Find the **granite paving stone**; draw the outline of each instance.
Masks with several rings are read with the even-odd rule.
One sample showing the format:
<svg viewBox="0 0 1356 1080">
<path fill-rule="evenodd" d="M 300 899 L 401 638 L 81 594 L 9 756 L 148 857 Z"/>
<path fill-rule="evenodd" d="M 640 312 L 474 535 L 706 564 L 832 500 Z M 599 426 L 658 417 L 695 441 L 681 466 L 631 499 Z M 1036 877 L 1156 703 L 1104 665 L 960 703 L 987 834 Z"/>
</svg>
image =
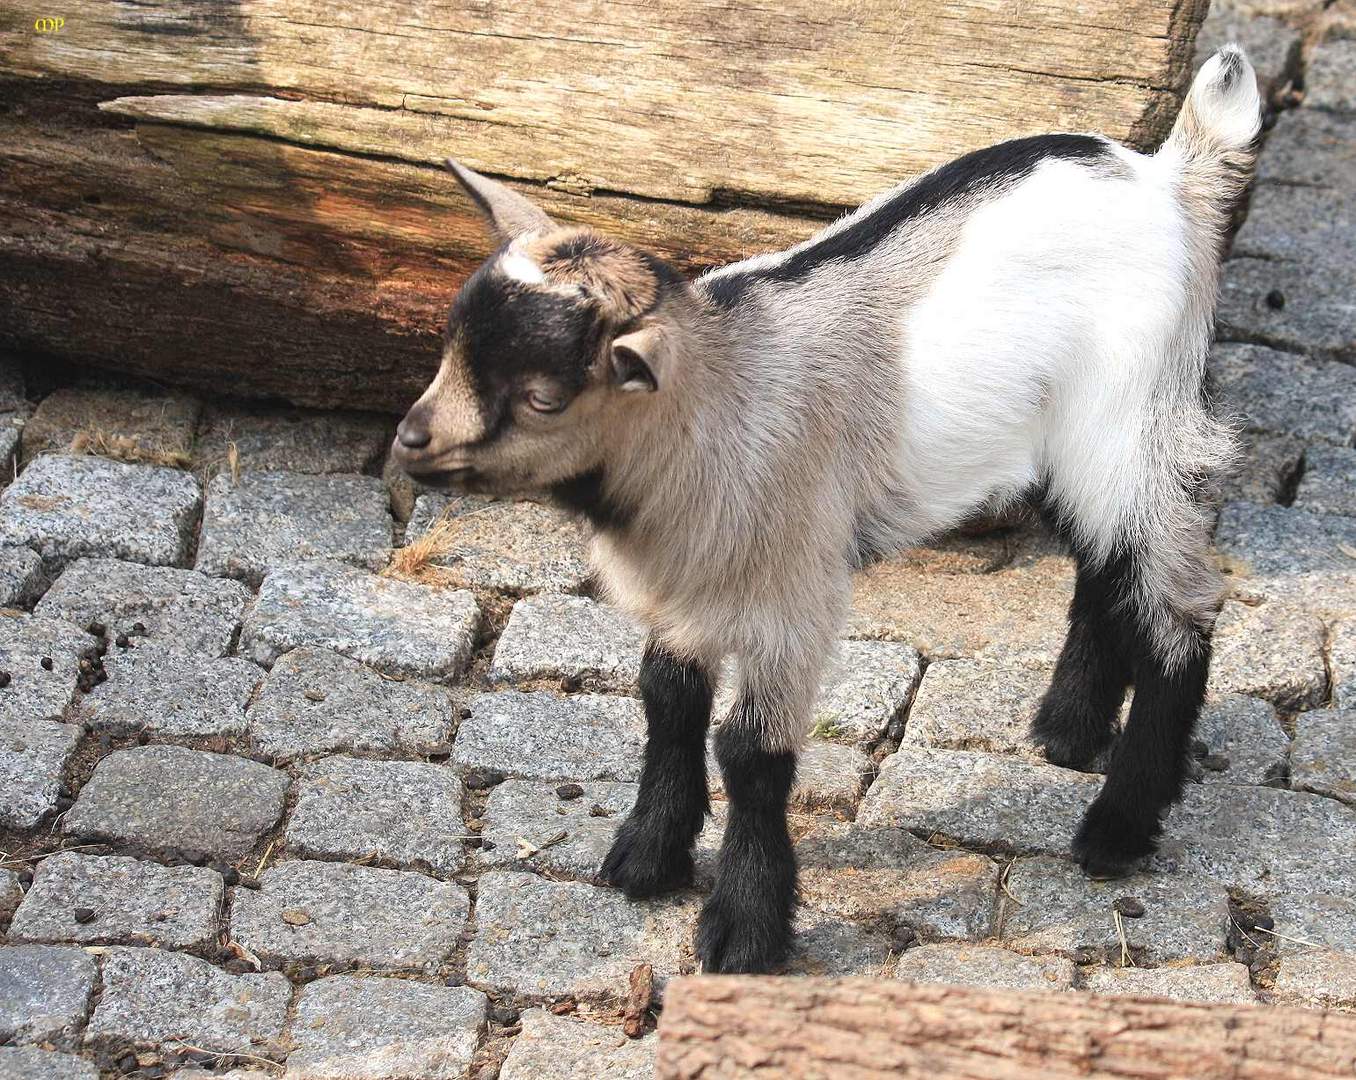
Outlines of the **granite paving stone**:
<svg viewBox="0 0 1356 1080">
<path fill-rule="evenodd" d="M 652 1080 L 658 1036 L 652 1035 L 633 1040 L 627 1037 L 620 1027 L 597 1024 L 552 1014 L 544 1009 L 525 1009 L 520 1018 L 521 1032 L 514 1040 L 499 1073 L 499 1080 Z"/>
<path fill-rule="evenodd" d="M 1201 779 L 1208 783 L 1263 784 L 1283 776 L 1290 741 L 1279 721 L 1274 708 L 1266 701 L 1241 695 L 1227 694 L 1207 701 L 1200 714 L 1194 737 L 1206 745 L 1211 755 L 1211 768 L 1201 769 Z"/>
<path fill-rule="evenodd" d="M 813 730 L 819 737 L 849 743 L 863 750 L 874 745 L 909 704 L 921 678 L 921 658 L 913 647 L 893 641 L 844 641 L 829 662 L 813 712 Z"/>
<path fill-rule="evenodd" d="M 23 427 L 27 417 L 27 411 L 22 412 L 0 412 L 0 486 L 6 484 L 13 478 L 21 445 Z"/>
<path fill-rule="evenodd" d="M 26 423 L 23 434 L 23 453 L 26 461 L 43 452 L 69 450 L 78 438 L 77 446 L 86 444 L 96 451 L 105 446 L 121 455 L 181 459 L 178 463 L 186 465 L 201 407 L 198 400 L 181 394 L 144 393 L 136 390 L 74 387 L 59 387 L 44 397 Z"/>
<path fill-rule="evenodd" d="M 810 975 L 832 977 L 879 977 L 886 969 L 892 956 L 892 938 L 882 931 L 853 923 L 807 908 L 797 908 L 793 924 L 793 938 L 790 954 L 778 973 L 790 975 Z"/>
<path fill-rule="evenodd" d="M 97 1047 L 117 1048 L 129 1044 L 153 1044 L 167 1051 L 182 1051 L 185 1042 L 208 1051 L 273 1056 L 281 1054 L 283 1030 L 291 992 L 290 983 L 279 973 L 231 975 L 192 955 L 151 948 L 110 947 L 103 957 L 103 995 L 89 1023 L 86 1042 Z"/>
<path fill-rule="evenodd" d="M 81 658 L 93 658 L 96 640 L 76 626 L 61 620 L 15 612 L 0 612 L 0 669 L 8 673 L 10 682 L 0 690 L 0 718 L 27 721 L 59 719 L 75 695 Z"/>
<path fill-rule="evenodd" d="M 931 660 L 969 656 L 1032 657 L 1054 663 L 1067 631 L 1066 612 L 1073 589 L 1072 561 L 1048 556 L 1026 565 L 990 574 L 946 574 L 922 572 L 896 561 L 879 564 L 856 575 L 848 628 L 851 638 L 879 638 L 909 643 Z"/>
<path fill-rule="evenodd" d="M 428 493 L 417 498 L 407 531 L 407 539 L 414 542 L 438 522 L 449 522 L 440 545 L 444 551 L 434 561 L 457 585 L 525 594 L 538 592 L 579 593 L 590 575 L 584 531 L 578 523 L 559 510 L 530 501 L 495 501 L 474 496 L 450 497 Z"/>
<path fill-rule="evenodd" d="M 939 660 L 928 667 L 908 716 L 902 743 L 909 746 L 1014 754 L 1034 760 L 1041 760 L 1041 753 L 1030 739 L 1028 730 L 1051 679 L 1052 668 L 1044 665 L 985 660 Z"/>
<path fill-rule="evenodd" d="M 216 945 L 224 889 L 222 876 L 210 868 L 194 866 L 168 866 L 121 856 L 101 856 L 62 851 L 40 861 L 33 882 L 10 927 L 11 941 L 133 944 L 189 949 Z M 85 908 L 94 914 L 86 920 L 76 916 Z"/>
<path fill-rule="evenodd" d="M 677 971 L 695 916 L 695 905 L 678 897 L 635 903 L 616 891 L 579 883 L 546 881 L 533 874 L 491 871 L 480 877 L 476 913 L 476 931 L 467 955 L 467 982 L 486 990 L 536 998 L 569 994 L 581 999 L 625 999 L 629 974 L 640 962 L 652 963 L 657 982 L 662 982 Z"/>
<path fill-rule="evenodd" d="M 13 355 L 0 357 L 0 411 L 10 412 L 23 410 L 29 407 L 22 363 Z"/>
<path fill-rule="evenodd" d="M 1240 963 L 1222 963 L 1185 967 L 1147 969 L 1143 968 L 1102 966 L 1089 969 L 1084 974 L 1084 988 L 1096 994 L 1165 998 L 1179 1002 L 1205 1004 L 1254 1004 L 1259 1000 L 1251 985 L 1248 968 Z"/>
<path fill-rule="evenodd" d="M 94 958 L 79 948 L 39 945 L 0 946 L 0 1041 L 27 1044 L 39 1043 L 60 1049 L 73 1049 L 89 1012 L 89 1002 L 96 983 L 97 967 Z"/>
<path fill-rule="evenodd" d="M 465 986 L 440 986 L 393 978 L 333 976 L 307 984 L 300 993 L 289 1032 L 294 1047 L 287 1059 L 286 1080 L 390 1080 L 394 1077 L 417 1077 L 421 1080 L 461 1080 L 466 1074 L 486 1021 L 487 999 L 483 993 Z"/>
<path fill-rule="evenodd" d="M 223 656 L 229 651 L 251 595 L 248 589 L 238 582 L 209 577 L 195 571 L 166 567 L 151 567 L 115 559 L 91 558 L 76 560 L 65 569 L 35 608 L 36 614 L 63 619 L 84 628 L 96 623 L 104 625 L 110 640 L 124 632 L 166 647 L 208 656 Z"/>
<path fill-rule="evenodd" d="M 31 548 L 20 546 L 0 546 L 0 607 L 22 607 L 32 604 L 43 591 L 47 584 L 40 557 Z"/>
<path fill-rule="evenodd" d="M 1137 963 L 1163 964 L 1184 960 L 1206 961 L 1224 958 L 1229 921 L 1226 885 L 1199 875 L 1138 873 L 1113 881 L 1090 880 L 1079 866 L 1066 859 L 1043 856 L 1015 860 L 1008 872 L 1002 898 L 1002 937 L 1005 943 L 1022 951 L 1076 955 L 1089 950 L 1119 964 L 1121 947 L 1114 906 L 1121 898 L 1132 898 L 1144 906 L 1143 917 L 1122 917 L 1120 921 L 1129 950 Z"/>
<path fill-rule="evenodd" d="M 577 785 L 583 793 L 566 799 L 557 794 L 559 785 L 537 781 L 510 779 L 492 789 L 482 814 L 481 844 L 475 858 L 481 868 L 531 869 L 548 874 L 596 881 L 617 831 L 636 801 L 638 784 L 594 781 Z M 694 848 L 697 886 L 710 888 L 726 819 L 726 804 L 716 801 Z"/>
<path fill-rule="evenodd" d="M 1239 452 L 1235 469 L 1220 478 L 1221 501 L 1243 501 L 1264 504 L 1280 503 L 1293 489 L 1305 452 L 1305 442 L 1293 436 L 1244 432 L 1239 435 Z"/>
<path fill-rule="evenodd" d="M 31 721 L 0 716 L 0 828 L 26 830 L 34 828 L 55 808 L 62 789 L 62 771 L 81 738 L 81 730 L 74 725 L 45 721 Z"/>
<path fill-rule="evenodd" d="M 255 664 L 236 657 L 206 658 L 169 650 L 157 642 L 126 650 L 112 649 L 103 662 L 107 679 L 83 698 L 77 710 L 87 729 L 123 734 L 145 732 L 172 738 L 240 735 L 246 730 L 245 708 L 265 672 Z"/>
<path fill-rule="evenodd" d="M 1302 713 L 1295 719 L 1295 737 L 1290 759 L 1291 785 L 1296 788 L 1339 799 L 1349 804 L 1356 804 L 1356 709 L 1325 709 Z"/>
<path fill-rule="evenodd" d="M 449 875 L 458 871 L 464 860 L 466 830 L 461 818 L 461 783 L 456 773 L 445 766 L 418 762 L 385 761 L 335 756 L 305 766 L 296 785 L 297 801 L 284 834 L 289 852 L 302 857 L 337 860 L 375 858 L 402 868 L 415 867 Z"/>
<path fill-rule="evenodd" d="M 0 1047 L 0 1080 L 99 1080 L 98 1070 L 94 1064 L 73 1054 L 49 1051 L 34 1047 Z"/>
<path fill-rule="evenodd" d="M 201 500 L 199 486 L 192 476 L 178 470 L 156 466 L 127 464 L 98 457 L 45 453 L 34 460 L 0 495 L 0 544 L 30 546 L 54 569 L 83 556 L 106 556 L 155 565 L 186 565 Z"/>
<path fill-rule="evenodd" d="M 1016 851 L 1065 852 L 1083 812 L 1100 789 L 1101 777 L 1047 765 L 1038 765 L 1005 757 L 974 752 L 904 747 L 883 761 L 880 774 L 866 794 L 857 817 L 858 824 L 904 828 L 924 837 L 936 833 L 969 846 L 989 846 Z"/>
<path fill-rule="evenodd" d="M 376 575 L 339 563 L 320 560 L 287 564 L 271 571 L 262 583 L 255 605 L 247 614 L 242 631 L 241 653 L 268 667 L 283 653 L 301 646 L 319 646 L 338 652 L 393 676 L 446 681 L 461 675 L 477 642 L 481 619 L 475 598 L 467 591 L 435 589 Z"/>
<path fill-rule="evenodd" d="M 1356 538 L 1356 518 L 1314 513 L 1287 507 L 1231 503 L 1222 508 L 1215 544 L 1234 580 L 1235 593 L 1247 592 L 1256 598 L 1286 601 L 1321 614 L 1345 615 L 1356 611 Z"/>
<path fill-rule="evenodd" d="M 1329 661 L 1332 685 L 1332 705 L 1344 709 L 1356 709 L 1356 619 L 1336 623 L 1331 630 L 1329 646 Z"/>
<path fill-rule="evenodd" d="M 386 491 L 379 478 L 346 474 L 317 475 L 280 472 L 248 471 L 235 478 L 223 472 L 208 484 L 196 568 L 203 573 L 238 578 L 257 585 L 269 571 L 282 564 L 309 559 L 333 559 L 375 571 L 386 565 L 392 546 L 392 523 Z"/>
<path fill-rule="evenodd" d="M 1350 113 L 1356 111 L 1356 41 L 1332 38 L 1323 42 L 1316 47 L 1306 68 L 1305 93 L 1305 108 L 1319 108 Z"/>
<path fill-rule="evenodd" d="M 101 760 L 62 823 L 65 833 L 76 837 L 132 844 L 153 851 L 190 850 L 229 860 L 243 856 L 281 817 L 288 779 L 286 774 L 263 764 L 226 754 L 211 753 L 167 745 L 151 745 L 118 750 Z"/>
<path fill-rule="evenodd" d="M 0 932 L 2 932 L 23 898 L 24 894 L 18 875 L 14 870 L 0 869 Z"/>
<path fill-rule="evenodd" d="M 299 647 L 277 658 L 247 716 L 251 740 L 257 749 L 283 762 L 300 755 L 342 750 L 423 753 L 447 752 L 457 725 L 457 701 L 445 687 L 384 677 L 373 669 L 325 648 Z"/>
<path fill-rule="evenodd" d="M 863 751 L 854 746 L 813 737 L 805 742 L 798 757 L 795 778 L 789 801 L 793 810 L 822 811 L 843 815 L 849 815 L 860 801 L 867 779 L 874 770 L 872 759 Z M 724 778 L 715 753 L 714 734 L 708 742 L 707 767 L 711 791 L 724 795 Z"/>
<path fill-rule="evenodd" d="M 804 905 L 840 918 L 913 929 L 921 940 L 986 938 L 990 934 L 998 877 L 998 864 L 979 854 L 933 849 L 904 830 L 817 820 L 796 845 L 801 898 Z"/>
<path fill-rule="evenodd" d="M 469 716 L 462 720 L 452 751 L 451 762 L 460 769 L 483 767 L 526 779 L 587 781 L 594 780 L 636 781 L 639 777 L 646 728 L 641 705 L 635 699 L 589 694 L 561 697 L 543 692 L 502 691 L 475 695 L 468 702 Z"/>
<path fill-rule="evenodd" d="M 618 610 L 583 597 L 546 593 L 517 600 L 496 646 L 488 678 L 494 683 L 516 683 L 534 680 L 567 678 L 585 680 L 590 687 L 625 692 L 633 690 L 638 677 L 646 638 L 645 630 Z"/>
<path fill-rule="evenodd" d="M 305 474 L 369 472 L 382 458 L 391 442 L 392 419 L 382 414 L 331 410 L 311 410 L 228 402 L 207 405 L 194 452 L 196 466 L 212 475 L 229 469 L 232 446 L 240 470 L 284 471 Z"/>
<path fill-rule="evenodd" d="M 1338 362 L 1315 359 L 1251 344 L 1227 342 L 1216 345 L 1211 358 L 1211 370 L 1226 405 L 1238 411 L 1248 431 L 1280 435 L 1292 435 L 1308 441 L 1348 446 L 1356 432 L 1356 368 Z"/>
<path fill-rule="evenodd" d="M 288 961 L 362 964 L 376 969 L 435 970 L 452 954 L 469 913 L 469 899 L 463 887 L 412 872 L 316 861 L 291 861 L 273 865 L 261 875 L 261 890 L 235 889 L 230 926 L 232 937 L 271 965 Z"/>
<path fill-rule="evenodd" d="M 1356 1010 L 1356 953 L 1331 950 L 1311 949 L 1284 956 L 1281 961 L 1271 997 L 1275 1003 L 1294 1007 L 1335 1009 L 1345 1012 Z"/>
<path fill-rule="evenodd" d="M 935 983 L 979 988 L 1018 991 L 1057 991 L 1073 989 L 1076 970 L 1071 960 L 1056 956 L 1025 956 L 997 946 L 965 944 L 929 944 L 906 951 L 898 960 L 894 976 L 901 981 Z"/>
<path fill-rule="evenodd" d="M 1305 453 L 1304 472 L 1299 484 L 1293 506 L 1309 512 L 1356 516 L 1356 448 L 1316 446 Z"/>
<path fill-rule="evenodd" d="M 1275 883 L 1265 882 L 1254 887 L 1253 892 L 1263 895 L 1267 912 L 1274 920 L 1273 935 L 1257 929 L 1250 931 L 1251 938 L 1264 942 L 1270 939 L 1278 952 L 1284 955 L 1314 947 L 1325 947 L 1345 951 L 1356 938 L 1356 894 L 1350 890 L 1350 878 L 1339 874 L 1306 880 L 1303 875 L 1292 874 Z"/>
<path fill-rule="evenodd" d="M 1323 655 L 1325 634 L 1322 620 L 1309 612 L 1279 603 L 1265 603 L 1253 606 L 1227 600 L 1216 622 L 1210 672 L 1210 689 L 1217 693 L 1237 693 L 1265 698 L 1283 710 L 1292 711 L 1319 705 L 1325 697 L 1327 679 Z"/>
</svg>

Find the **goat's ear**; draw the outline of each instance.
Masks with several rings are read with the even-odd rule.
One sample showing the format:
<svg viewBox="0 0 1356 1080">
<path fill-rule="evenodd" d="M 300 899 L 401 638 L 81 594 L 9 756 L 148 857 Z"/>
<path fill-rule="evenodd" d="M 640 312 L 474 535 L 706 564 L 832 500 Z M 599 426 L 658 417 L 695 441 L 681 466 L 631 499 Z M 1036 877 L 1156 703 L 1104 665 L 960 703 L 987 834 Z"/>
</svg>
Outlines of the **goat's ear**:
<svg viewBox="0 0 1356 1080">
<path fill-rule="evenodd" d="M 499 182 L 487 178 L 452 159 L 447 159 L 447 166 L 463 188 L 480 209 L 500 240 L 507 241 L 529 233 L 546 231 L 554 228 L 554 224 L 544 212 L 530 201 Z"/>
<path fill-rule="evenodd" d="M 623 391 L 643 391 L 654 392 L 659 389 L 661 378 L 664 374 L 667 344 L 660 326 L 652 325 L 620 336 L 613 340 L 610 352 L 610 362 L 613 384 Z"/>
</svg>

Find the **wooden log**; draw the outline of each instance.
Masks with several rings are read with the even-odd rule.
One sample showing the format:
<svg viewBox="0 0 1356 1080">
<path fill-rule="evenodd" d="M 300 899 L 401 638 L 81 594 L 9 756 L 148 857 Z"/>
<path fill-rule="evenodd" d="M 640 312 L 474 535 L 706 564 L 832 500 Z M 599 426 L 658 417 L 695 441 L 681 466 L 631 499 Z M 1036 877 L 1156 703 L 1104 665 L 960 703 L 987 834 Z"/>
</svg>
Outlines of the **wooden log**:
<svg viewBox="0 0 1356 1080">
<path fill-rule="evenodd" d="M 723 977 L 689 977 L 670 983 L 659 1028 L 657 1080 L 736 1080 L 742 1078 L 862 1080 L 884 1077 L 960 1080 L 1319 1080 L 1356 1075 L 1356 1015 L 1261 1006 L 1191 1005 L 1141 998 L 1107 998 L 1082 994 L 992 992 L 964 988 L 855 979 Z"/>
<path fill-rule="evenodd" d="M 704 0 L 677 5 L 638 5 L 630 0 L 482 3 L 453 0 L 343 4 L 335 0 L 146 0 L 133 5 L 71 0 L 60 32 L 42 34 L 12 13 L 0 22 L 0 204 L 0 346 L 35 349 L 192 385 L 279 396 L 297 402 L 401 409 L 428 375 L 448 297 L 489 248 L 477 217 L 440 167 L 448 153 L 527 189 L 562 221 L 595 224 L 694 269 L 794 243 L 840 212 L 909 175 L 975 147 L 1038 130 L 1098 130 L 1146 149 L 1161 138 L 1176 108 L 1205 0 L 962 0 L 901 6 L 881 0 L 796 0 L 773 7 Z"/>
</svg>

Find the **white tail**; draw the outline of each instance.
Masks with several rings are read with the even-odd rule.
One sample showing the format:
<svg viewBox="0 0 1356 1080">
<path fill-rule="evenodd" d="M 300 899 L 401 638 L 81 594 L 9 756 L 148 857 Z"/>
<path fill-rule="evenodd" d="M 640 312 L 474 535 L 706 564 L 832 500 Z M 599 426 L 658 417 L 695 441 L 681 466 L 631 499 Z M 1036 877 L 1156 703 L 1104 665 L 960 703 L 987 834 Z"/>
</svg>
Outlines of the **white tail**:
<svg viewBox="0 0 1356 1080">
<path fill-rule="evenodd" d="M 1191 86 L 1168 142 L 1176 145 L 1189 157 L 1250 150 L 1261 126 L 1261 100 L 1254 71 L 1245 54 L 1237 45 L 1230 44 L 1223 47 L 1204 64 Z"/>
</svg>

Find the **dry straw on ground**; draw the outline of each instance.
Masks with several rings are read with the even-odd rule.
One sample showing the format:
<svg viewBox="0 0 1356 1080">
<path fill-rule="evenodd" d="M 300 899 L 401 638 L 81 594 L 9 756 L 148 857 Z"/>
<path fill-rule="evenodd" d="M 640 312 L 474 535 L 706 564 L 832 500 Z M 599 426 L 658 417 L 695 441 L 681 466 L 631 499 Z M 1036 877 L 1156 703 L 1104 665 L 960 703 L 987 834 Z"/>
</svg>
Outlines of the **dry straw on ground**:
<svg viewBox="0 0 1356 1080">
<path fill-rule="evenodd" d="M 132 436 L 111 433 L 99 427 L 87 427 L 78 431 L 72 438 L 68 448 L 71 453 L 101 456 L 133 464 L 148 464 L 178 468 L 187 468 L 191 462 L 191 454 L 187 449 L 169 447 L 161 443 L 145 443 Z"/>
</svg>

